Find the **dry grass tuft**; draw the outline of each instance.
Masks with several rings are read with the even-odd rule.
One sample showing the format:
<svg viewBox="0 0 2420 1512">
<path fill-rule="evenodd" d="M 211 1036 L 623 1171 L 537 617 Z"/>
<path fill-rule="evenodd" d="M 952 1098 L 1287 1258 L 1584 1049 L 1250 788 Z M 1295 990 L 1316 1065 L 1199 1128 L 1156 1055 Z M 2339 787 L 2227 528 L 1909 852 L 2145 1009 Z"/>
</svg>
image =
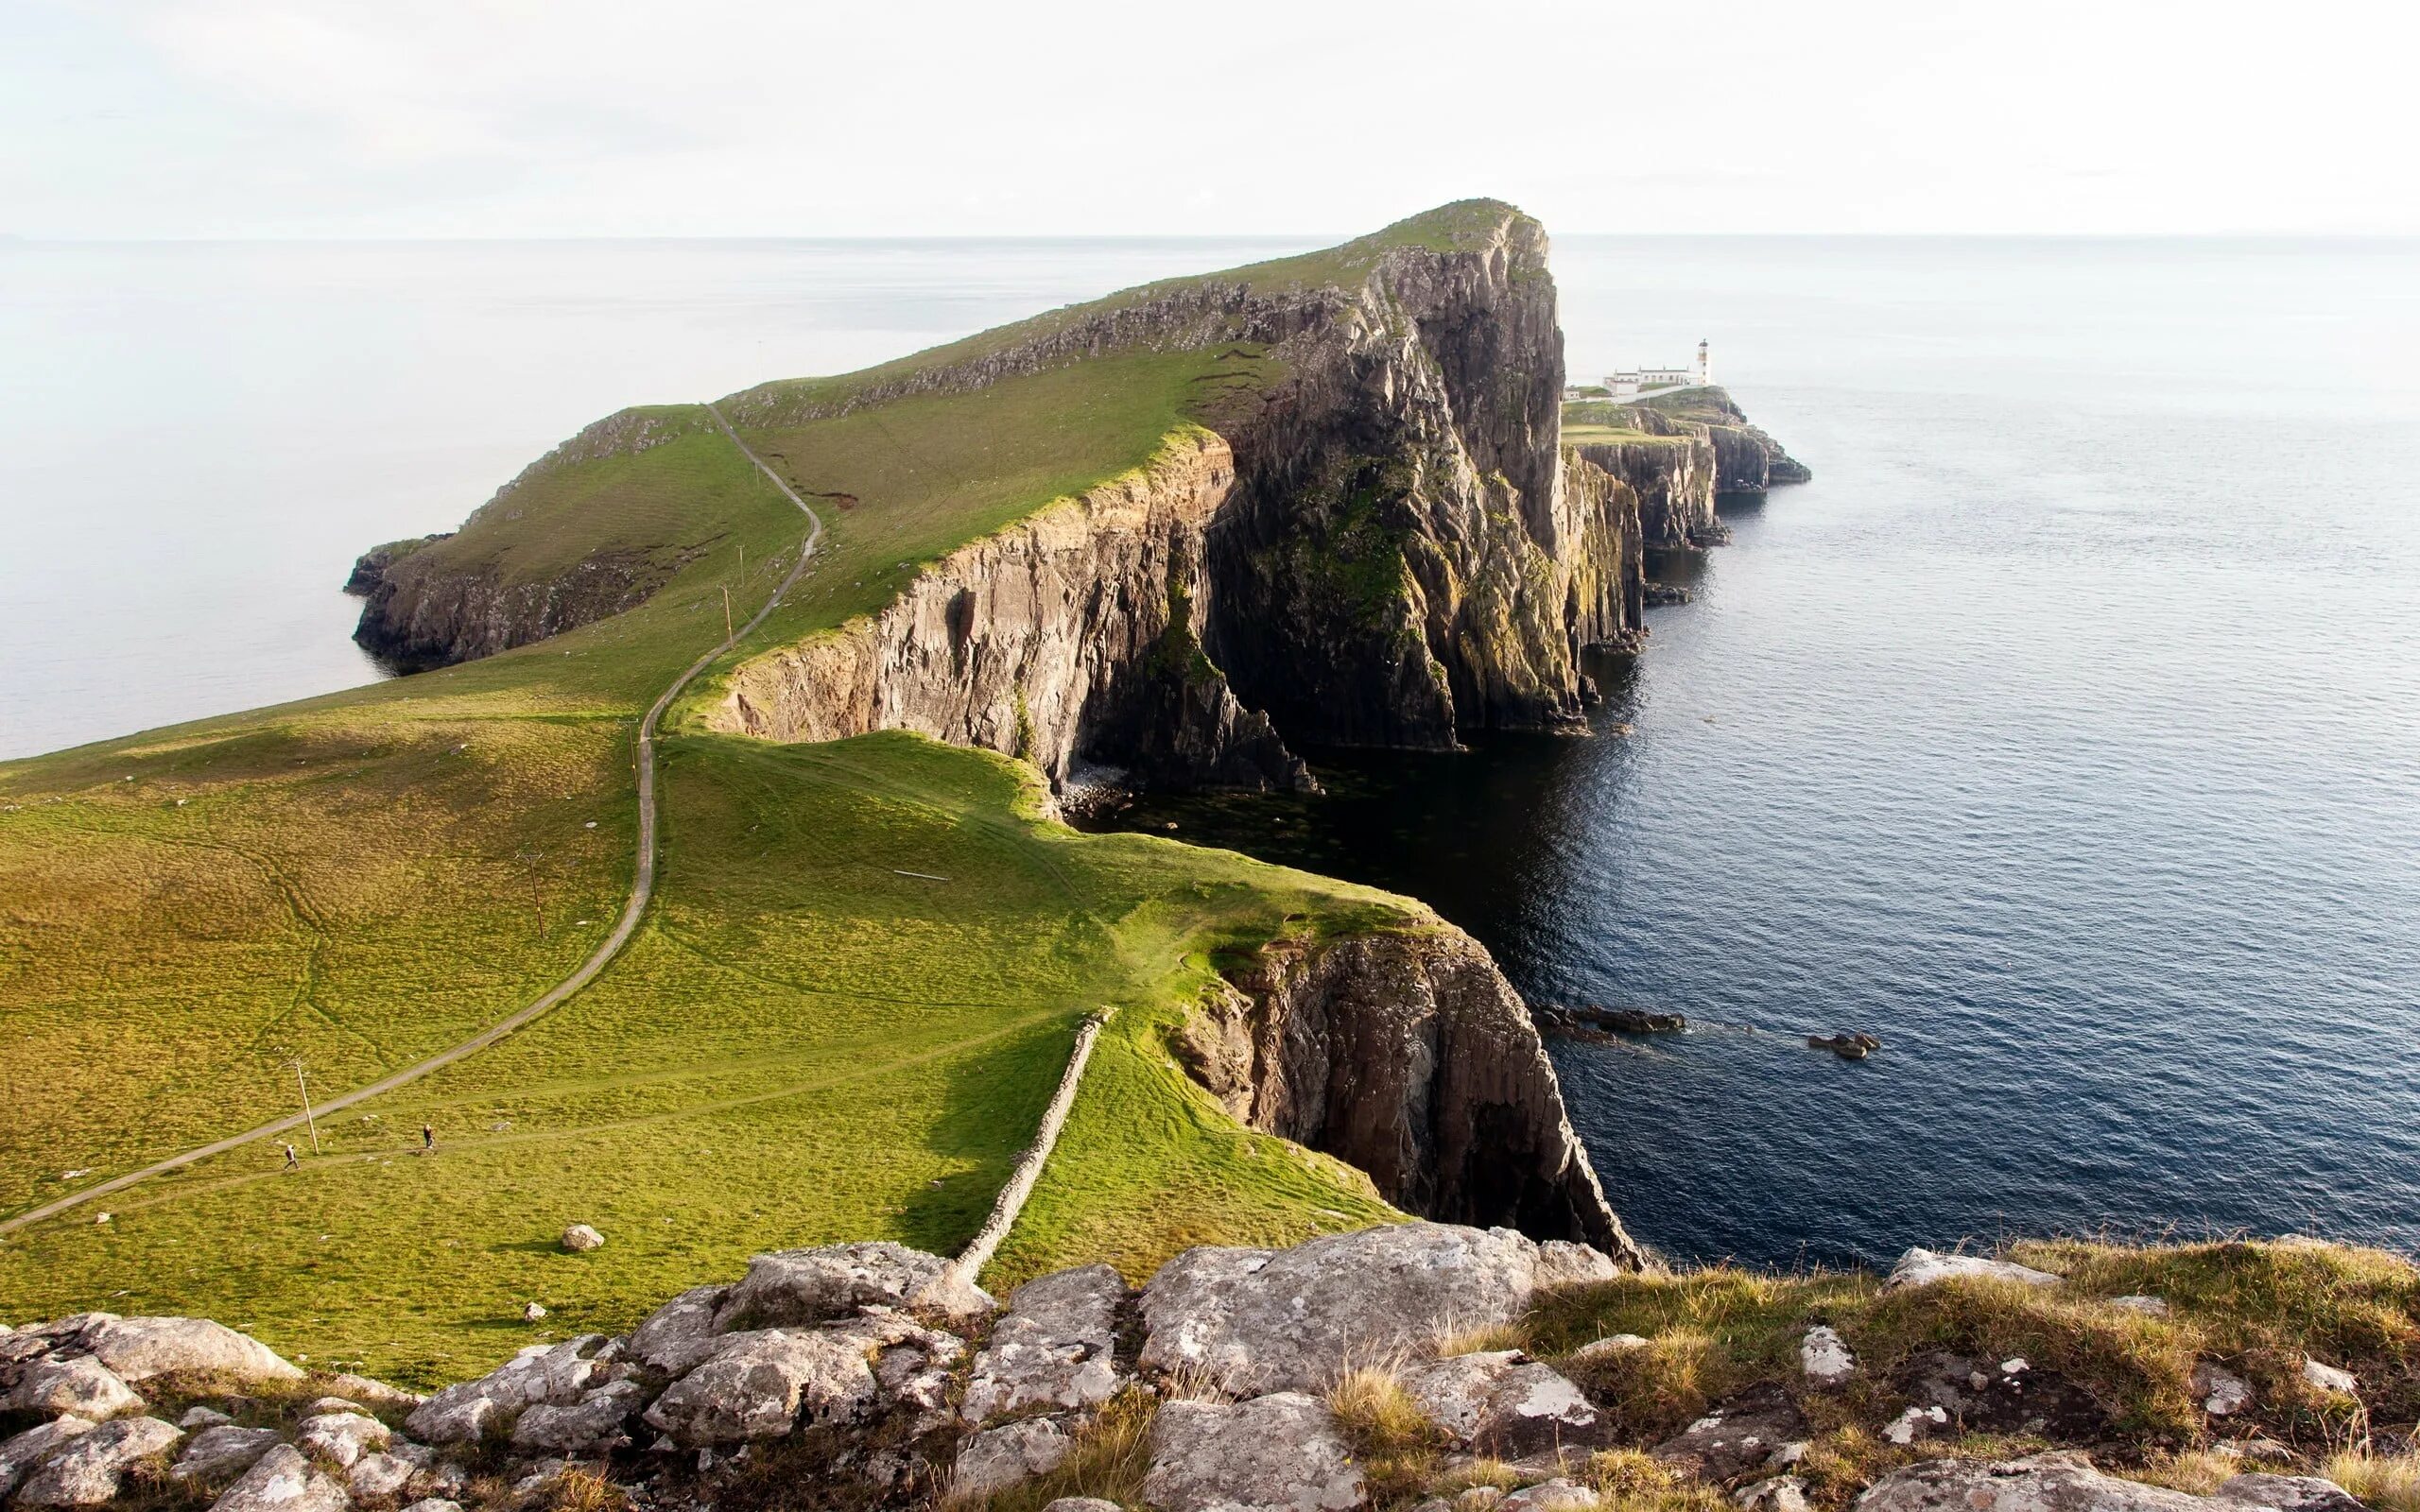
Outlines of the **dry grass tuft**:
<svg viewBox="0 0 2420 1512">
<path fill-rule="evenodd" d="M 2320 1472 L 2377 1512 L 2420 1512 L 2420 1453 L 2380 1455 L 2364 1449 L 2345 1449 L 2326 1458 Z"/>
<path fill-rule="evenodd" d="M 1102 1405 L 1092 1420 L 1074 1435 L 1075 1446 L 1065 1460 L 1052 1472 L 983 1498 L 953 1502 L 965 1512 L 1036 1512 L 1062 1497 L 1099 1498 L 1126 1505 L 1139 1505 L 1143 1480 L 1150 1466 L 1150 1430 L 1160 1403 L 1149 1389 L 1131 1387 Z"/>
<path fill-rule="evenodd" d="M 546 1505 L 554 1512 L 621 1512 L 631 1504 L 627 1493 L 601 1474 L 584 1469 L 571 1469 L 563 1473 L 549 1489 Z"/>
<path fill-rule="evenodd" d="M 1346 1373 L 1328 1390 L 1327 1400 L 1368 1484 L 1373 1503 L 1381 1508 L 1402 1504 L 1426 1494 L 1441 1472 L 1443 1456 L 1452 1441 L 1436 1426 L 1389 1369 L 1365 1366 Z"/>
</svg>

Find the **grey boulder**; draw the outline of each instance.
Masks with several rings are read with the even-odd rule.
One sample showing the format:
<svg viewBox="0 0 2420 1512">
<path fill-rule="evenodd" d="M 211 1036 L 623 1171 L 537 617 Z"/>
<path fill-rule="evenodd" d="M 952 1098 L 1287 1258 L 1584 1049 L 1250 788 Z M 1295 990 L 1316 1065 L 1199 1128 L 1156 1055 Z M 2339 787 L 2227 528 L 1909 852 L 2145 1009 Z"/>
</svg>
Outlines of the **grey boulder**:
<svg viewBox="0 0 2420 1512">
<path fill-rule="evenodd" d="M 247 1472 L 217 1498 L 210 1512 L 344 1512 L 353 1504 L 344 1487 L 315 1467 L 294 1447 L 281 1444 L 268 1451 Z"/>
<path fill-rule="evenodd" d="M 745 1278 L 731 1289 L 714 1322 L 717 1332 L 796 1327 L 843 1318 L 869 1304 L 899 1306 L 919 1303 L 943 1287 L 946 1263 L 939 1257 L 886 1240 L 773 1252 L 752 1258 Z"/>
<path fill-rule="evenodd" d="M 304 1418 L 299 1424 L 294 1444 L 302 1451 L 329 1459 L 340 1467 L 350 1467 L 368 1453 L 383 1451 L 391 1440 L 393 1432 L 382 1421 L 356 1412 L 327 1412 Z"/>
<path fill-rule="evenodd" d="M 125 1382 L 137 1383 L 167 1374 L 203 1374 L 244 1383 L 300 1380 L 304 1372 L 253 1338 L 206 1318 L 150 1316 L 109 1319 L 89 1330 L 85 1341 L 95 1357 Z"/>
<path fill-rule="evenodd" d="M 951 1495 L 957 1499 L 971 1499 L 999 1491 L 1051 1471 L 1065 1460 L 1075 1445 L 1062 1425 L 1049 1418 L 1030 1418 L 972 1435 L 960 1449 L 952 1474 Z"/>
<path fill-rule="evenodd" d="M 2250 1473 L 2234 1476 L 2216 1489 L 2215 1498 L 2236 1505 L 2272 1508 L 2278 1512 L 2366 1512 L 2361 1503 L 2340 1485 L 2320 1477 Z"/>
<path fill-rule="evenodd" d="M 1148 1332 L 1140 1361 L 1147 1369 L 1199 1373 L 1223 1391 L 1239 1395 L 1327 1385 L 1348 1369 L 1387 1360 L 1434 1358 L 1442 1339 L 1452 1332 L 1508 1323 L 1525 1312 L 1537 1286 L 1538 1246 L 1512 1231 L 1414 1222 L 1326 1236 L 1278 1251 L 1206 1246 L 1184 1251 L 1160 1269 L 1144 1293 L 1143 1313 Z"/>
<path fill-rule="evenodd" d="M 775 1329 L 726 1335 L 713 1356 L 666 1390 L 645 1413 L 645 1420 L 686 1447 L 701 1447 L 786 1435 L 801 1424 L 848 1420 L 861 1414 L 876 1396 L 876 1384 L 862 1341 L 820 1332 Z"/>
<path fill-rule="evenodd" d="M 524 1410 L 514 1423 L 511 1438 L 514 1447 L 525 1451 L 572 1456 L 606 1452 L 627 1441 L 626 1425 L 642 1405 L 645 1393 L 637 1382 L 616 1381 L 592 1391 L 572 1403 L 539 1403 Z"/>
<path fill-rule="evenodd" d="M 979 1424 L 998 1416 L 1037 1408 L 1080 1409 L 1114 1397 L 1127 1378 L 1114 1358 L 1117 1315 L 1129 1294 L 1122 1277 L 1108 1264 L 1093 1264 L 1043 1277 L 1016 1288 L 973 1366 L 960 1412 L 968 1422 Z"/>
<path fill-rule="evenodd" d="M 1857 1498 L 1853 1512 L 2241 1512 L 2242 1503 L 2203 1497 L 2100 1474 L 2083 1454 L 2063 1451 L 1997 1463 L 1947 1459 L 1924 1461 L 1888 1474 Z"/>
<path fill-rule="evenodd" d="M 351 1373 L 341 1373 L 329 1378 L 328 1383 L 334 1394 L 372 1409 L 415 1407 L 427 1399 L 424 1394 L 409 1391 L 372 1378 Z"/>
<path fill-rule="evenodd" d="M 353 1496 L 368 1498 L 392 1496 L 401 1493 L 419 1469 L 410 1461 L 384 1452 L 364 1455 L 348 1469 L 345 1483 Z"/>
<path fill-rule="evenodd" d="M 1367 1502 L 1367 1486 L 1326 1404 L 1307 1394 L 1288 1390 L 1233 1404 L 1195 1400 L 1170 1401 L 1162 1408 L 1151 1430 L 1151 1463 L 1143 1485 L 1143 1500 L 1165 1512 L 1342 1512 Z"/>
<path fill-rule="evenodd" d="M 1884 1284 L 1891 1289 L 1917 1288 L 1953 1280 L 1975 1279 L 2012 1281 L 2031 1285 L 2054 1285 L 2062 1281 L 2059 1276 L 2013 1263 L 1976 1256 L 1938 1253 L 1923 1247 L 1910 1247 L 1894 1263 Z"/>
<path fill-rule="evenodd" d="M 201 1429 L 188 1441 L 170 1472 L 173 1480 L 211 1485 L 231 1481 L 251 1468 L 268 1451 L 283 1441 L 276 1430 L 222 1423 Z"/>
<path fill-rule="evenodd" d="M 406 1429 L 417 1440 L 443 1444 L 474 1441 L 482 1436 L 488 1424 L 500 1416 L 542 1403 L 570 1403 L 610 1377 L 612 1366 L 598 1356 L 604 1352 L 605 1337 L 591 1333 L 554 1345 L 530 1346 L 489 1375 L 443 1388 L 420 1404 L 406 1419 Z"/>
<path fill-rule="evenodd" d="M 1814 1384 L 1829 1387 L 1842 1384 L 1855 1374 L 1855 1360 L 1844 1340 L 1830 1327 L 1818 1325 L 1803 1336 L 1800 1353 L 1803 1375 Z"/>
<path fill-rule="evenodd" d="M 14 1506 L 84 1506 L 104 1504 L 118 1498 L 127 1469 L 141 1461 L 163 1453 L 184 1435 L 173 1425 L 154 1418 L 139 1417 L 112 1421 L 71 1438 L 17 1488 Z"/>
<path fill-rule="evenodd" d="M 1449 1357 L 1406 1371 L 1398 1379 L 1403 1388 L 1429 1418 L 1465 1448 L 1500 1459 L 1515 1459 L 1546 1450 L 1596 1444 L 1603 1435 L 1599 1414 L 1571 1382 L 1549 1367 L 1530 1361 L 1517 1351 L 1492 1351 Z"/>
<path fill-rule="evenodd" d="M 25 1477 L 78 1437 L 92 1432 L 96 1425 L 89 1419 L 71 1413 L 0 1441 L 0 1499 L 4 1499 Z"/>
<path fill-rule="evenodd" d="M 1519 1489 L 1493 1503 L 1496 1512 L 1589 1512 L 1599 1505 L 1599 1495 L 1589 1487 L 1566 1478 L 1557 1477 Z"/>
<path fill-rule="evenodd" d="M 143 1400 L 124 1381 L 93 1357 L 81 1356 L 68 1360 L 39 1360 L 26 1366 L 13 1389 L 0 1400 L 0 1408 L 41 1413 L 53 1416 L 71 1414 L 98 1421 L 142 1406 Z"/>
<path fill-rule="evenodd" d="M 714 1353 L 719 1336 L 715 1326 L 717 1314 L 731 1292 L 730 1286 L 701 1286 L 685 1291 L 658 1308 L 630 1336 L 627 1352 L 646 1367 L 667 1376 L 680 1376 Z"/>
<path fill-rule="evenodd" d="M 1684 1431 L 1651 1450 L 1653 1459 L 1675 1468 L 1690 1470 L 1710 1481 L 1728 1481 L 1763 1467 L 1781 1446 L 1807 1437 L 1806 1421 L 1787 1394 L 1773 1385 L 1757 1386 L 1716 1405 Z"/>
</svg>

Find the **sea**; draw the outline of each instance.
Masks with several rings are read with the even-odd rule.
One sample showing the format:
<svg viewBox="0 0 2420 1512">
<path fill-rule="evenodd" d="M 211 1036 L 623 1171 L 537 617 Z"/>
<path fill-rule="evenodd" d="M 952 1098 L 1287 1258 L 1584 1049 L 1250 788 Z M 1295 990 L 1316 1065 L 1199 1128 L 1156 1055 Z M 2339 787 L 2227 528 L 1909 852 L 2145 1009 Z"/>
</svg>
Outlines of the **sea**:
<svg viewBox="0 0 2420 1512">
<path fill-rule="evenodd" d="M 1591 667 L 1603 695 L 1590 737 L 1475 736 L 1461 754 L 1311 751 L 1322 798 L 1151 801 L 1116 819 L 1411 892 L 1480 938 L 1531 1000 L 1683 1013 L 1687 1033 L 1550 1042 L 1573 1120 L 1631 1229 L 1672 1258 L 1782 1266 L 1886 1262 L 1902 1247 L 2056 1232 L 2151 1236 L 2308 1230 L 2420 1251 L 2420 243 L 2402 241 L 1565 237 L 1553 251 L 1572 374 L 1691 358 L 1701 338 L 1735 399 L 1813 471 L 1814 482 L 1725 504 L 1732 545 L 1657 565 L 1695 597 L 1651 612 L 1645 650 Z M 359 604 L 338 592 L 354 553 L 377 541 L 449 527 L 549 445 L 623 404 L 708 398 L 768 377 L 844 370 L 1115 287 L 1324 244 L 1300 239 L 0 245 L 0 758 L 357 684 L 381 675 L 347 639 Z M 1883 1048 L 1853 1063 L 1805 1044 L 1828 1032 L 1868 1032 Z"/>
</svg>

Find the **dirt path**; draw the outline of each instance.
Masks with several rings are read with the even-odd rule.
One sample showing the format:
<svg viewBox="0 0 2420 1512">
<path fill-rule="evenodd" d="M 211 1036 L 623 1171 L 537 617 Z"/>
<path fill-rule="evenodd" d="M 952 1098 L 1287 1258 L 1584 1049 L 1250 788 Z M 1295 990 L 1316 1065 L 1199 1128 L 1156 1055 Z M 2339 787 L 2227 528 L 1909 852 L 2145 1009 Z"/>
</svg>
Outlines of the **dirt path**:
<svg viewBox="0 0 2420 1512">
<path fill-rule="evenodd" d="M 651 897 L 656 870 L 655 736 L 660 717 L 695 677 L 729 648 L 753 632 L 782 601 L 809 563 L 824 531 L 821 518 L 793 488 L 738 438 L 719 410 L 710 404 L 703 406 L 725 435 L 811 522 L 796 563 L 757 613 L 727 639 L 694 661 L 656 699 L 642 719 L 637 739 L 639 832 L 633 885 L 613 932 L 572 974 L 530 1004 L 469 1039 L 377 1081 L 313 1105 L 311 1116 L 330 1114 L 398 1089 L 486 1048 L 536 1020 L 587 986 L 627 946 Z M 300 1112 L 183 1152 L 0 1221 L 0 1233 L 11 1232 L 152 1177 L 304 1125 L 306 1116 Z"/>
</svg>

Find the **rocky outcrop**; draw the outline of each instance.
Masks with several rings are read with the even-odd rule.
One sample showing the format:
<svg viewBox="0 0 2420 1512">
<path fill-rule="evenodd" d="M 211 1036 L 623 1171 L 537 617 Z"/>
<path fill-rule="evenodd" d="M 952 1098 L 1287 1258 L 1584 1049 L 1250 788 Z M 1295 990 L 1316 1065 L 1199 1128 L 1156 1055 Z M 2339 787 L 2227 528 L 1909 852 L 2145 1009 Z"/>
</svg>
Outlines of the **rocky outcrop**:
<svg viewBox="0 0 2420 1512">
<path fill-rule="evenodd" d="M 1587 1156 L 1567 1122 L 1557 1081 L 1530 1016 L 1481 946 L 1460 931 L 1442 924 L 1430 931 L 1272 942 L 1227 978 L 1233 986 L 1198 1007 L 1175 1047 L 1182 1062 L 1239 1121 L 1337 1156 L 1367 1172 L 1382 1194 L 1410 1211 L 1451 1222 L 1511 1225 L 1534 1237 L 1582 1240 L 1634 1269 L 1648 1263 L 1606 1202 Z"/>
<path fill-rule="evenodd" d="M 2246 1508 L 2266 1507 L 2280 1512 L 2354 1512 L 2360 1504 L 2332 1483 L 2313 1477 L 2250 1474 L 2232 1477 L 2207 1497 L 2102 1474 L 2082 1452 L 2054 1452 L 2001 1462 L 1950 1459 L 1930 1460 L 1892 1472 L 1861 1494 L 1853 1504 L 1855 1512 L 2245 1512 Z"/>
<path fill-rule="evenodd" d="M 1646 411 L 1642 427 L 1651 431 L 1645 438 L 1624 441 L 1591 441 L 1573 448 L 1578 456 L 1629 486 L 1635 493 L 1643 543 L 1660 549 L 1704 547 L 1727 541 L 1728 533 L 1716 517 L 1716 454 L 1713 444 L 1703 436 L 1690 436 L 1661 417 Z M 1659 433 L 1651 428 L 1659 424 L 1669 428 Z"/>
<path fill-rule="evenodd" d="M 1307 772 L 1261 716 L 1244 711 L 1201 646 L 1204 530 L 1234 488 L 1233 456 L 1224 439 L 1194 427 L 1173 436 L 1151 465 L 1090 490 L 953 553 L 919 576 L 892 604 L 835 631 L 752 660 L 735 673 L 714 726 L 783 741 L 818 741 L 895 727 L 1024 758 L 1062 784 L 1079 758 L 1146 773 L 1164 785 L 1294 789 L 1308 785 Z"/>
<path fill-rule="evenodd" d="M 478 528 L 485 520 L 514 518 L 518 492 L 533 481 L 584 463 L 642 453 L 691 434 L 709 423 L 701 407 L 692 410 L 625 410 L 585 428 L 519 473 L 467 520 L 461 531 L 389 543 L 358 558 L 346 589 L 367 599 L 353 639 L 398 671 L 416 671 L 477 659 L 551 637 L 638 606 L 680 570 L 688 555 L 677 547 L 655 545 L 597 549 L 561 566 L 531 568 L 486 547 Z"/>
</svg>

